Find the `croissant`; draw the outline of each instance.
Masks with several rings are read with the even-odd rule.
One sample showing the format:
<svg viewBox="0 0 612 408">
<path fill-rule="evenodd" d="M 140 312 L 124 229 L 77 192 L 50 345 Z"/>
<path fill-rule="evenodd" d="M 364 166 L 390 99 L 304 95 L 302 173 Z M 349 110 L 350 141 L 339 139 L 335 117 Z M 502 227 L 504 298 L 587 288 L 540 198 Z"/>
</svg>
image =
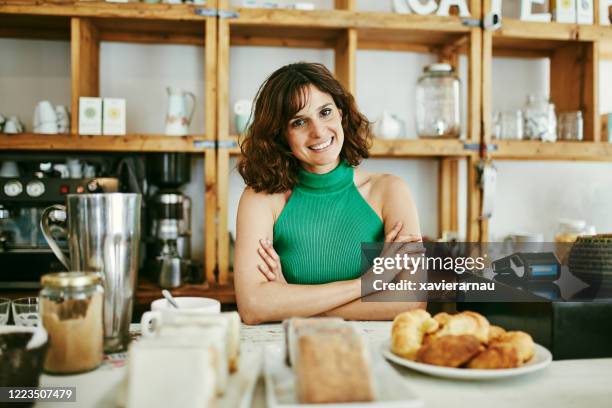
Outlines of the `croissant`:
<svg viewBox="0 0 612 408">
<path fill-rule="evenodd" d="M 410 311 L 404 312 L 396 316 L 393 322 L 391 337 L 391 348 L 392 352 L 401 357 L 414 360 L 417 352 L 423 343 L 423 338 L 425 334 L 433 332 L 438 329 L 438 322 L 432 318 L 430 314 L 424 310 L 420 309 L 415 309 Z"/>
<path fill-rule="evenodd" d="M 429 336 L 426 343 L 436 338 L 449 335 L 471 335 L 475 337 L 482 343 L 487 343 L 489 339 L 489 329 L 490 325 L 487 319 L 483 316 L 475 312 L 465 311 L 454 315 L 450 315 L 444 312 L 436 314 L 433 318 L 439 323 L 440 329 Z"/>
<path fill-rule="evenodd" d="M 532 337 L 527 333 L 520 331 L 509 331 L 491 341 L 490 345 L 493 346 L 495 345 L 506 344 L 510 345 L 516 349 L 521 364 L 531 359 L 535 352 L 535 346 Z"/>
</svg>

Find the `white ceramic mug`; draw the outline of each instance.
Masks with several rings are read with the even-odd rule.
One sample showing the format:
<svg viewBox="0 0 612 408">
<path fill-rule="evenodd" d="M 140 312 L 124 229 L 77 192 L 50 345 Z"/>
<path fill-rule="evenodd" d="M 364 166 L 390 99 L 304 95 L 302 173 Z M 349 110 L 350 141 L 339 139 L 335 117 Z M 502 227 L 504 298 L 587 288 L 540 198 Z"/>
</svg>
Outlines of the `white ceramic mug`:
<svg viewBox="0 0 612 408">
<path fill-rule="evenodd" d="M 542 250 L 543 244 L 543 233 L 514 233 L 507 236 L 504 240 L 504 244 L 511 247 L 511 250 L 513 250 L 517 247 L 519 247 L 523 250 L 528 250 L 532 252 L 536 252 Z"/>
</svg>

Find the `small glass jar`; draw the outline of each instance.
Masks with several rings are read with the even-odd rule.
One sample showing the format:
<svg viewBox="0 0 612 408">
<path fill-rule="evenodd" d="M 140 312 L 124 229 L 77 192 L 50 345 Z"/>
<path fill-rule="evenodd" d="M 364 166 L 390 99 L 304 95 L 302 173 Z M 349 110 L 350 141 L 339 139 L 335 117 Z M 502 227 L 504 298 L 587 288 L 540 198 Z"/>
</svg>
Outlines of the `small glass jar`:
<svg viewBox="0 0 612 408">
<path fill-rule="evenodd" d="M 555 236 L 555 242 L 560 243 L 574 243 L 580 235 L 584 235 L 588 233 L 588 232 L 585 220 L 561 219 L 560 218 L 558 227 Z"/>
<path fill-rule="evenodd" d="M 103 289 L 100 276 L 94 273 L 68 272 L 43 275 L 41 279 L 42 289 L 40 293 L 40 313 L 41 321 L 49 336 L 50 346 L 45 359 L 44 370 L 50 373 L 65 374 L 84 372 L 97 368 L 103 360 L 103 342 L 104 338 L 103 327 Z"/>
<path fill-rule="evenodd" d="M 419 78 L 416 89 L 416 121 L 417 135 L 422 138 L 458 138 L 461 132 L 460 113 L 460 81 L 450 64 L 437 63 L 424 67 L 424 74 Z"/>
<path fill-rule="evenodd" d="M 517 111 L 498 112 L 495 116 L 493 130 L 493 138 L 500 140 L 523 140 L 523 127 L 524 123 L 523 118 L 522 111 L 516 110 Z"/>
<path fill-rule="evenodd" d="M 560 114 L 558 123 L 559 131 L 559 137 L 561 140 L 576 141 L 583 141 L 583 117 L 581 111 L 573 111 L 571 112 L 565 112 Z"/>
</svg>

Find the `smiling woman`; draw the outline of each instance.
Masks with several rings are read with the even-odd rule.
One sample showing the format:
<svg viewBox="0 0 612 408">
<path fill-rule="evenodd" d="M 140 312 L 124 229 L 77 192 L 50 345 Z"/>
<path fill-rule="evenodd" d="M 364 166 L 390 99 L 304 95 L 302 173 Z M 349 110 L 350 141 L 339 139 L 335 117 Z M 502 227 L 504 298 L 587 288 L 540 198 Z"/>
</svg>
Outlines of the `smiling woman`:
<svg viewBox="0 0 612 408">
<path fill-rule="evenodd" d="M 322 64 L 296 63 L 280 68 L 265 81 L 258 92 L 253 113 L 254 119 L 241 146 L 243 158 L 239 164 L 239 170 L 247 185 L 240 201 L 238 212 L 235 269 L 235 285 L 239 311 L 244 321 L 251 324 L 297 316 L 332 315 L 352 319 L 392 319 L 398 312 L 415 307 L 424 307 L 423 303 L 381 302 L 361 302 L 361 243 L 384 242 L 412 242 L 421 240 L 416 209 L 408 188 L 400 178 L 383 174 L 369 174 L 356 167 L 366 158 L 371 140 L 370 123 L 358 110 L 354 99 Z"/>
</svg>

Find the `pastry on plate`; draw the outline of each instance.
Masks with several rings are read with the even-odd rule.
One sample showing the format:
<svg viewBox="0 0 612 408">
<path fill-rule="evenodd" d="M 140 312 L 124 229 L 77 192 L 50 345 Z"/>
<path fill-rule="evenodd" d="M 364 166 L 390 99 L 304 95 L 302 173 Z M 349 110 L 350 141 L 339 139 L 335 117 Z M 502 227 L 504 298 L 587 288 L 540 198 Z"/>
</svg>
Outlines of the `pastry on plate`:
<svg viewBox="0 0 612 408">
<path fill-rule="evenodd" d="M 432 318 L 430 314 L 424 310 L 420 309 L 414 309 L 409 311 L 398 314 L 393 321 L 391 337 L 391 350 L 394 354 L 407 359 L 414 360 L 417 352 L 423 343 L 423 338 L 425 334 L 433 332 L 438 329 L 438 322 Z"/>
<path fill-rule="evenodd" d="M 499 337 L 503 334 L 506 333 L 506 330 L 499 326 L 494 325 L 490 325 L 489 330 L 488 343 Z"/>
<path fill-rule="evenodd" d="M 466 311 L 453 315 L 444 312 L 436 314 L 434 318 L 438 323 L 440 328 L 432 334 L 426 339 L 426 343 L 432 339 L 450 335 L 471 335 L 475 337 L 482 343 L 487 343 L 489 339 L 489 329 L 490 325 L 487 319 L 478 313 L 469 311 Z"/>
<path fill-rule="evenodd" d="M 500 344 L 490 346 L 469 362 L 468 368 L 479 369 L 492 369 L 513 368 L 518 367 L 521 363 L 517 350 L 511 344 L 505 343 L 498 343 Z"/>
<path fill-rule="evenodd" d="M 451 367 L 460 367 L 469 361 L 483 349 L 479 340 L 473 335 L 449 335 L 432 339 L 429 343 L 421 347 L 417 352 L 416 359 L 419 362 L 440 366 Z"/>
<path fill-rule="evenodd" d="M 524 363 L 532 358 L 535 352 L 535 346 L 532 337 L 527 333 L 520 331 L 509 331 L 491 341 L 490 345 L 508 344 L 515 348 L 519 356 L 520 363 Z"/>
</svg>

